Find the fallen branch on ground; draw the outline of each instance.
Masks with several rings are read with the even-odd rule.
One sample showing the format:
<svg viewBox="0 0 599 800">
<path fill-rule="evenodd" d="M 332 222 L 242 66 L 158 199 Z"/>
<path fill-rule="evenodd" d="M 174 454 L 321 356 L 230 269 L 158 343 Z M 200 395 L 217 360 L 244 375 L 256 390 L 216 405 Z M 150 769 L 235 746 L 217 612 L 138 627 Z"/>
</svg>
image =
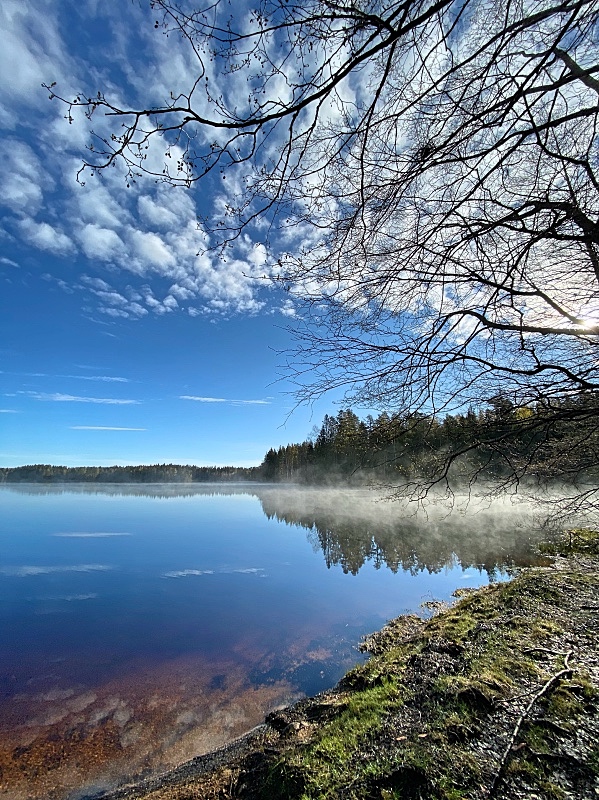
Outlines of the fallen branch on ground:
<svg viewBox="0 0 599 800">
<path fill-rule="evenodd" d="M 562 678 L 572 674 L 573 670 L 569 665 L 569 660 L 573 653 L 571 649 L 564 657 L 564 668 L 550 677 L 537 693 L 535 694 L 520 715 L 513 730 L 503 754 L 500 760 L 499 765 L 489 792 L 489 797 L 493 797 L 503 777 L 513 748 L 521 729 L 522 725 L 539 699 L 550 691 L 557 682 Z"/>
</svg>

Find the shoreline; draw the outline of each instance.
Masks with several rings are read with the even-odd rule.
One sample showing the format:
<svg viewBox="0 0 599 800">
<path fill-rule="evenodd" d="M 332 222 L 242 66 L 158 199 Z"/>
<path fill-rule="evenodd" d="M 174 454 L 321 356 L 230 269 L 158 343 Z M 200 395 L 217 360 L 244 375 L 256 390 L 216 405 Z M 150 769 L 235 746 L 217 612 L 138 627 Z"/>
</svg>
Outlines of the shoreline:
<svg viewBox="0 0 599 800">
<path fill-rule="evenodd" d="M 427 621 L 413 616 L 398 617 L 364 641 L 371 659 L 349 672 L 335 688 L 268 715 L 264 723 L 221 749 L 193 759 L 165 774 L 103 794 L 80 796 L 81 800 L 256 800 L 410 798 L 444 800 L 503 798 L 596 799 L 599 790 L 599 533 L 578 530 L 544 552 L 555 558 L 552 566 L 524 568 L 512 581 L 476 589 Z"/>
</svg>

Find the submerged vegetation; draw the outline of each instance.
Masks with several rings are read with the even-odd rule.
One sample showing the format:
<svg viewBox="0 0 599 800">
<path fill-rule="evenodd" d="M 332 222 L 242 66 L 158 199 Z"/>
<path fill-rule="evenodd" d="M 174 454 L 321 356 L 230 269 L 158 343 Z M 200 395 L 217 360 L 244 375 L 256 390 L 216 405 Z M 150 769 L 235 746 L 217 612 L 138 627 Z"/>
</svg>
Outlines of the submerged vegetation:
<svg viewBox="0 0 599 800">
<path fill-rule="evenodd" d="M 599 590 L 599 533 L 577 529 L 549 547 L 569 555 L 549 568 L 527 569 L 510 582 L 467 593 L 457 604 L 426 621 L 412 616 L 400 617 L 363 642 L 371 660 L 349 672 L 335 689 L 271 714 L 264 727 L 228 755 L 201 757 L 167 778 L 115 793 L 114 798 L 248 800 L 451 800 L 493 798 L 595 798 L 599 787 L 599 620 L 597 615 Z"/>
</svg>

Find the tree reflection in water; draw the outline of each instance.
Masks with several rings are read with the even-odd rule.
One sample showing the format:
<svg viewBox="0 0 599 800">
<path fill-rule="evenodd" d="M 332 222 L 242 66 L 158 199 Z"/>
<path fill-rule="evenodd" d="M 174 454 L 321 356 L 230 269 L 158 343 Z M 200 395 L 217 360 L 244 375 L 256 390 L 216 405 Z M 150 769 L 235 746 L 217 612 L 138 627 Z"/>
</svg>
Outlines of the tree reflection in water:
<svg viewBox="0 0 599 800">
<path fill-rule="evenodd" d="M 457 498 L 452 508 L 431 502 L 425 510 L 406 501 L 388 500 L 371 489 L 320 489 L 287 485 L 246 482 L 235 484 L 176 484 L 10 484 L 10 491 L 34 495 L 70 493 L 137 496 L 168 499 L 205 495 L 209 496 L 252 495 L 258 497 L 266 517 L 305 528 L 315 552 L 322 551 L 328 568 L 339 565 L 345 573 L 356 575 L 366 562 L 371 562 L 376 570 L 385 566 L 395 573 L 402 569 L 413 575 L 423 571 L 434 573 L 459 565 L 463 568 L 473 567 L 486 571 L 490 580 L 519 566 L 540 565 L 547 561 L 536 552 L 535 544 L 549 533 L 535 519 L 536 507 L 528 502 L 515 503 L 508 498 L 485 501 Z"/>
<path fill-rule="evenodd" d="M 507 501 L 483 505 L 470 502 L 465 509 L 454 508 L 450 514 L 445 507 L 432 506 L 424 513 L 398 502 L 384 502 L 371 492 L 297 489 L 277 489 L 258 491 L 265 516 L 309 529 L 308 537 L 315 551 L 321 550 L 328 568 L 339 565 L 345 573 L 357 574 L 366 562 L 371 562 L 375 569 L 385 566 L 393 572 L 404 570 L 413 575 L 423 571 L 434 573 L 459 565 L 463 568 L 473 567 L 484 570 L 492 581 L 495 576 L 520 566 L 545 563 L 535 550 L 535 543 L 548 533 L 535 524 L 533 507 L 524 504 L 513 505 Z"/>
</svg>

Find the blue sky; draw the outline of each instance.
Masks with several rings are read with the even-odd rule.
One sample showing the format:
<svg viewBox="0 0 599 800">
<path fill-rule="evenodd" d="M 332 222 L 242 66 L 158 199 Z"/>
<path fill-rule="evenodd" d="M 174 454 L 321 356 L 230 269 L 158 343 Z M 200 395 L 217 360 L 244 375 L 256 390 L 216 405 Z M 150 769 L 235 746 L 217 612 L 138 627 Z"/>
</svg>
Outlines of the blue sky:
<svg viewBox="0 0 599 800">
<path fill-rule="evenodd" d="M 334 397 L 293 411 L 292 387 L 278 365 L 284 361 L 279 352 L 293 343 L 286 327 L 297 313 L 291 300 L 264 280 L 266 258 L 259 239 L 242 238 L 224 264 L 214 255 L 197 255 L 207 236 L 197 225 L 197 214 L 215 213 L 226 197 L 214 182 L 190 192 L 142 180 L 129 190 L 118 169 L 80 185 L 75 180 L 89 137 L 89 123 L 79 114 L 70 126 L 64 119 L 65 108 L 50 99 L 40 83 L 55 81 L 66 96 L 107 86 L 130 103 L 143 96 L 155 102 L 193 76 L 193 64 L 180 43 L 155 30 L 148 3 L 101 3 L 91 0 L 3 0 L 0 12 L 3 45 L 0 49 L 0 70 L 5 77 L 0 88 L 0 466 L 37 463 L 108 465 L 164 462 L 250 465 L 259 463 L 268 447 L 303 440 L 331 407 Z"/>
</svg>

